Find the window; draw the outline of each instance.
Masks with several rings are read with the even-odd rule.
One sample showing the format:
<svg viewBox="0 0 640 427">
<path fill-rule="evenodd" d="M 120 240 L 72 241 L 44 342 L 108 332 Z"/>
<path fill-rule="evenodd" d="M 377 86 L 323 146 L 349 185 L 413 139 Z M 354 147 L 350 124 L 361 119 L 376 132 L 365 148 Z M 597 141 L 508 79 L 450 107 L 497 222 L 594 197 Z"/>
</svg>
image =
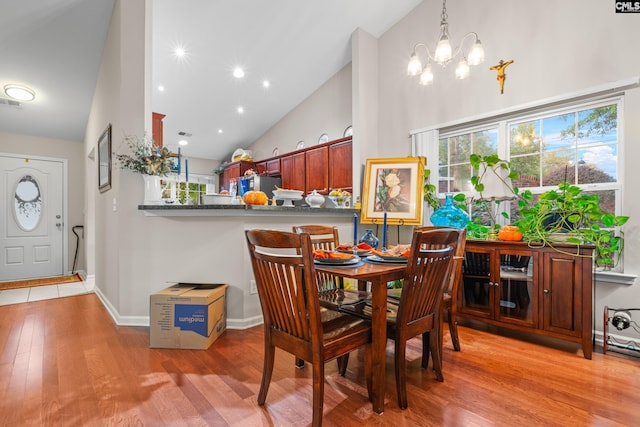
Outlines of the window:
<svg viewBox="0 0 640 427">
<path fill-rule="evenodd" d="M 504 120 L 468 129 L 460 127 L 454 131 L 441 130 L 438 145 L 438 178 L 440 196 L 447 192 L 461 192 L 472 195 L 471 177 L 473 173 L 469 160 L 471 154 L 485 155 L 495 153 L 512 163 L 512 169 L 521 176 L 514 186 L 531 191 L 535 195 L 556 187 L 563 180 L 583 188 L 585 193 L 599 195 L 602 209 L 608 213 L 621 214 L 621 187 L 618 162 L 621 139 L 619 131 L 621 125 L 622 97 L 550 110 L 540 110 L 528 115 L 514 116 Z M 517 207 L 514 202 L 510 212 L 513 220 L 517 214 Z"/>
<path fill-rule="evenodd" d="M 564 181 L 582 188 L 584 194 L 598 194 L 601 208 L 606 213 L 622 215 L 622 186 L 618 160 L 623 145 L 621 129 L 622 125 L 623 97 L 618 96 L 609 98 L 558 107 L 541 108 L 525 113 L 515 114 L 467 126 L 457 125 L 455 129 L 440 129 L 437 138 L 438 162 L 437 173 L 431 163 L 432 180 L 438 182 L 439 196 L 444 199 L 444 192 L 463 193 L 470 197 L 474 195 L 471 179 L 474 172 L 470 163 L 470 155 L 475 154 L 482 156 L 495 153 L 501 158 L 511 162 L 511 169 L 519 174 L 519 179 L 512 184 L 522 190 L 531 190 L 534 203 L 540 193 L 557 188 L 558 184 Z M 497 215 L 487 215 L 470 207 L 472 218 L 478 218 L 487 226 L 492 218 L 503 224 L 515 221 L 520 213 L 516 202 L 502 202 L 498 209 L 508 214 L 509 220 Z"/>
</svg>

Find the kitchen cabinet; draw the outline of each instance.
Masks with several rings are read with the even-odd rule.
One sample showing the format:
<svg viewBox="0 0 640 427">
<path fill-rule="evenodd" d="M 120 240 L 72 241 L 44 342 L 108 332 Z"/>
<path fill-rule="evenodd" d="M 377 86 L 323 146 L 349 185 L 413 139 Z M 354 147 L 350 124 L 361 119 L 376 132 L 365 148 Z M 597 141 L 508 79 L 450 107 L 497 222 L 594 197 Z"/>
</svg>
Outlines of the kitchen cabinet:
<svg viewBox="0 0 640 427">
<path fill-rule="evenodd" d="M 274 159 L 269 159 L 257 162 L 256 163 L 256 172 L 261 175 L 275 176 L 279 176 L 281 172 L 280 165 L 281 161 L 280 158 L 272 158 Z"/>
<path fill-rule="evenodd" d="M 295 153 L 281 157 L 281 170 L 282 188 L 296 190 L 305 190 L 305 175 L 306 157 L 304 152 L 295 152 Z"/>
<path fill-rule="evenodd" d="M 305 192 L 309 193 L 316 189 L 318 193 L 326 195 L 329 191 L 329 177 L 328 173 L 329 165 L 329 148 L 326 146 L 318 146 L 318 147 L 305 151 L 305 161 L 306 165 L 305 170 Z"/>
<path fill-rule="evenodd" d="M 162 148 L 163 146 L 163 120 L 166 116 L 166 115 L 154 112 L 152 114 L 152 134 L 153 140 L 155 145 Z"/>
<path fill-rule="evenodd" d="M 581 344 L 585 359 L 592 359 L 592 295 L 593 277 L 592 248 L 569 245 L 557 245 L 562 252 L 546 247 L 529 247 L 526 243 L 514 242 L 467 240 L 463 267 L 463 281 L 458 291 L 458 316 L 480 321 L 494 325 L 561 339 Z"/>
<path fill-rule="evenodd" d="M 255 166 L 254 162 L 242 161 L 236 161 L 226 165 L 223 171 L 220 175 L 220 180 L 219 184 L 221 189 L 230 190 L 230 183 L 232 179 L 235 179 L 243 175 L 246 170 L 254 168 Z"/>
<path fill-rule="evenodd" d="M 350 137 L 339 141 L 328 146 L 328 181 L 329 191 L 336 189 L 341 189 L 353 193 L 352 184 L 352 170 L 353 166 L 352 155 L 352 141 Z"/>
</svg>

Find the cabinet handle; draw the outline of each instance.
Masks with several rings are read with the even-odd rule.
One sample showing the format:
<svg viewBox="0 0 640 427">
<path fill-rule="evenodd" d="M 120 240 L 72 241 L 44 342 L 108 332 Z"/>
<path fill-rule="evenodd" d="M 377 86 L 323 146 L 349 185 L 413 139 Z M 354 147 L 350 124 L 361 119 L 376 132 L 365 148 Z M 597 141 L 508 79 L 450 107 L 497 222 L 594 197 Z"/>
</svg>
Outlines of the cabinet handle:
<svg viewBox="0 0 640 427">
<path fill-rule="evenodd" d="M 546 289 L 544 289 L 543 292 L 545 294 L 549 294 L 550 292 L 550 290 Z"/>
</svg>

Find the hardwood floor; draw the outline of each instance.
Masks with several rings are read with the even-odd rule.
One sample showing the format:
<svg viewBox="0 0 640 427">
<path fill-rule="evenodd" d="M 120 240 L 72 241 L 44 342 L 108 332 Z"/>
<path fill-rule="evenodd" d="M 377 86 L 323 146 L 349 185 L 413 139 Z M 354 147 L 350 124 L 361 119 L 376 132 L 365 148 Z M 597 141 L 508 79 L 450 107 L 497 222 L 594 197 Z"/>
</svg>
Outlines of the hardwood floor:
<svg viewBox="0 0 640 427">
<path fill-rule="evenodd" d="M 293 357 L 279 350 L 276 355 L 276 365 L 266 405 L 260 408 L 256 402 L 262 367 L 262 326 L 243 331 L 228 330 L 207 350 L 164 350 L 148 348 L 148 327 L 116 327 L 96 295 L 87 295 L 10 305 L 0 307 L 0 426 L 106 426 L 304 426 L 311 422 L 311 366 L 296 370 Z M 396 402 L 392 360 L 392 341 L 388 348 L 386 407 L 382 415 L 372 414 L 363 379 L 363 353 L 352 354 L 345 379 L 340 377 L 333 362 L 326 365 L 324 426 L 372 425 L 383 426 L 531 426 L 639 425 L 640 401 L 637 395 L 640 384 L 640 360 L 619 354 L 594 352 L 593 360 L 586 360 L 576 345 L 552 342 L 545 345 L 460 326 L 462 352 L 453 352 L 447 333 L 443 358 L 445 382 L 436 382 L 432 369 L 420 370 L 420 342 L 414 338 L 409 345 L 408 386 L 409 408 L 401 411 Z"/>
</svg>

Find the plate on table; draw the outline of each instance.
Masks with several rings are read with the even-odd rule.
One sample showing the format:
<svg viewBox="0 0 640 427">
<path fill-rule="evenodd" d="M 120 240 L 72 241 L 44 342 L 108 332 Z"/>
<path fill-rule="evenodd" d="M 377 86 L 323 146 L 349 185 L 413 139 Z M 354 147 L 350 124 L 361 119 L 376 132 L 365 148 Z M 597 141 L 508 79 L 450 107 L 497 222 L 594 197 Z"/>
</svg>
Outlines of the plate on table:
<svg viewBox="0 0 640 427">
<path fill-rule="evenodd" d="M 366 260 L 367 260 L 374 263 L 385 264 L 405 264 L 408 262 L 408 258 L 404 257 L 386 257 L 384 258 L 377 255 L 371 255 L 366 258 Z"/>
<path fill-rule="evenodd" d="M 353 256 L 348 258 L 314 258 L 314 263 L 321 265 L 348 265 L 357 264 L 361 259 L 357 256 Z"/>
<path fill-rule="evenodd" d="M 401 262 L 406 262 L 408 261 L 408 257 L 397 256 L 391 255 L 385 255 L 377 254 L 374 256 L 377 256 L 382 259 L 386 261 Z"/>
</svg>

